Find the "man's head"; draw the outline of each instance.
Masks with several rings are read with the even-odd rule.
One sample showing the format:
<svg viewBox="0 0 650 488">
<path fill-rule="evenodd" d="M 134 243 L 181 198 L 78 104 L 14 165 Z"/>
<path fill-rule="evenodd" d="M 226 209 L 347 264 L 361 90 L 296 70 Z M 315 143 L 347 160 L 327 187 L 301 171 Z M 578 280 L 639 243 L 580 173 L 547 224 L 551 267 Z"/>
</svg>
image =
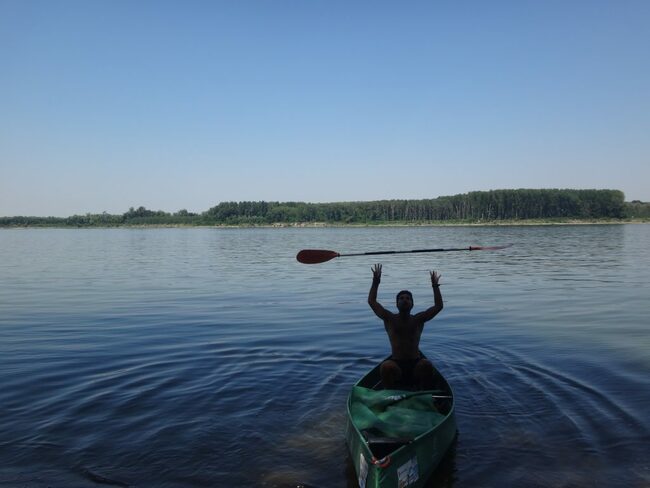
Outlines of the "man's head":
<svg viewBox="0 0 650 488">
<path fill-rule="evenodd" d="M 396 301 L 397 307 L 400 312 L 409 312 L 413 307 L 413 297 L 411 292 L 407 290 L 401 290 L 396 296 Z"/>
</svg>

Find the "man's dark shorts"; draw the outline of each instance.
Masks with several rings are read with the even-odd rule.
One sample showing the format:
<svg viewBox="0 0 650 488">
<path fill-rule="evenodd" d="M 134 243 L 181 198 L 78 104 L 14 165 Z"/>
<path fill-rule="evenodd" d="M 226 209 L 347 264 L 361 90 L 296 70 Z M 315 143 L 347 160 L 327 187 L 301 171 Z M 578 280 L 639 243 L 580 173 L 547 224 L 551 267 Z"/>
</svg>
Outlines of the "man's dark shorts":
<svg viewBox="0 0 650 488">
<path fill-rule="evenodd" d="M 396 363 L 401 369 L 402 375 L 400 382 L 401 383 L 408 386 L 411 386 L 415 384 L 415 380 L 414 371 L 417 364 L 421 359 L 426 359 L 424 355 L 420 352 L 418 357 L 414 359 L 394 359 L 392 356 L 388 358 Z"/>
</svg>

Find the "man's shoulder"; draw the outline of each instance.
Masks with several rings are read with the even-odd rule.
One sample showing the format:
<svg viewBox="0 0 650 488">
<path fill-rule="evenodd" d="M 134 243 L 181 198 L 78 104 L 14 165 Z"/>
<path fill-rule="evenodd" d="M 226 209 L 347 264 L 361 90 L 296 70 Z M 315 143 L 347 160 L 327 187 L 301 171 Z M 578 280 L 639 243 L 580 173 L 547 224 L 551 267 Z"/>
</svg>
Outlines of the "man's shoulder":
<svg viewBox="0 0 650 488">
<path fill-rule="evenodd" d="M 395 321 L 393 320 L 399 319 L 399 314 L 394 313 L 389 310 L 385 309 L 385 311 L 386 315 L 385 320 Z"/>
<path fill-rule="evenodd" d="M 409 314 L 408 318 L 404 318 L 398 313 L 394 313 L 387 310 L 388 317 L 386 318 L 395 322 L 408 323 L 419 322 L 423 322 L 422 318 L 418 317 L 422 313 L 414 314 Z"/>
<path fill-rule="evenodd" d="M 410 316 L 411 317 L 411 321 L 416 322 L 423 323 L 425 322 L 424 317 L 426 313 L 426 311 L 422 311 Z"/>
</svg>

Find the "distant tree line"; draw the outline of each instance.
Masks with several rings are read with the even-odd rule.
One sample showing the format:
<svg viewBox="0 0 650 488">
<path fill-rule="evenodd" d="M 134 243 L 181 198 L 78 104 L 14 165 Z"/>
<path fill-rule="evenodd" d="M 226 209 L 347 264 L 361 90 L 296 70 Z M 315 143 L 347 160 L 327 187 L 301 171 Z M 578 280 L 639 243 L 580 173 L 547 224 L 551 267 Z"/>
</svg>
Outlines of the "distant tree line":
<svg viewBox="0 0 650 488">
<path fill-rule="evenodd" d="M 308 223 L 321 222 L 335 224 L 456 222 L 460 223 L 529 220 L 578 220 L 644 218 L 650 217 L 650 204 L 637 201 L 625 203 L 623 192 L 616 190 L 526 189 L 481 191 L 432 199 L 326 203 L 246 201 L 238 202 L 223 202 L 200 214 L 193 213 L 183 210 L 173 213 L 149 210 L 144 207 L 133 208 L 121 215 L 101 214 L 74 215 L 66 218 L 44 217 L 0 217 L 0 226 L 43 226 L 96 227 L 152 225 L 267 225 L 277 223 Z"/>
<path fill-rule="evenodd" d="M 0 217 L 0 227 L 14 226 L 73 227 L 112 227 L 129 225 L 133 226 L 144 225 L 200 225 L 204 223 L 201 215 L 183 210 L 173 213 L 169 213 L 162 211 L 151 211 L 142 206 L 136 209 L 132 207 L 125 214 L 116 215 L 107 213 L 78 215 L 63 218 L 57 217 L 27 217 L 23 216 L 9 217 Z"/>
<path fill-rule="evenodd" d="M 650 203 L 646 202 L 642 202 L 638 200 L 634 200 L 631 202 L 626 203 L 626 208 L 625 213 L 627 218 L 647 219 L 650 218 Z"/>
</svg>

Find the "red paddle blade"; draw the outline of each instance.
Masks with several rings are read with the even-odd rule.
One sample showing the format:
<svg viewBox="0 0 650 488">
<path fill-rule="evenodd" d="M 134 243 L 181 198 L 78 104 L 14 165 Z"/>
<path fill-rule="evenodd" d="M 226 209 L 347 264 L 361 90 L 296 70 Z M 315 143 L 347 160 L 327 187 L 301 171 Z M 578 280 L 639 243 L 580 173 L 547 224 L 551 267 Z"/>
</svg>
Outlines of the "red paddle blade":
<svg viewBox="0 0 650 488">
<path fill-rule="evenodd" d="M 302 250 L 297 254 L 296 258 L 300 263 L 307 264 L 316 264 L 325 262 L 340 256 L 340 254 L 336 252 L 328 250 L 319 250 L 305 249 L 307 250 Z"/>
<path fill-rule="evenodd" d="M 511 247 L 513 245 L 511 242 L 510 244 L 499 246 L 470 246 L 469 250 L 471 251 L 476 250 L 499 250 Z"/>
</svg>

